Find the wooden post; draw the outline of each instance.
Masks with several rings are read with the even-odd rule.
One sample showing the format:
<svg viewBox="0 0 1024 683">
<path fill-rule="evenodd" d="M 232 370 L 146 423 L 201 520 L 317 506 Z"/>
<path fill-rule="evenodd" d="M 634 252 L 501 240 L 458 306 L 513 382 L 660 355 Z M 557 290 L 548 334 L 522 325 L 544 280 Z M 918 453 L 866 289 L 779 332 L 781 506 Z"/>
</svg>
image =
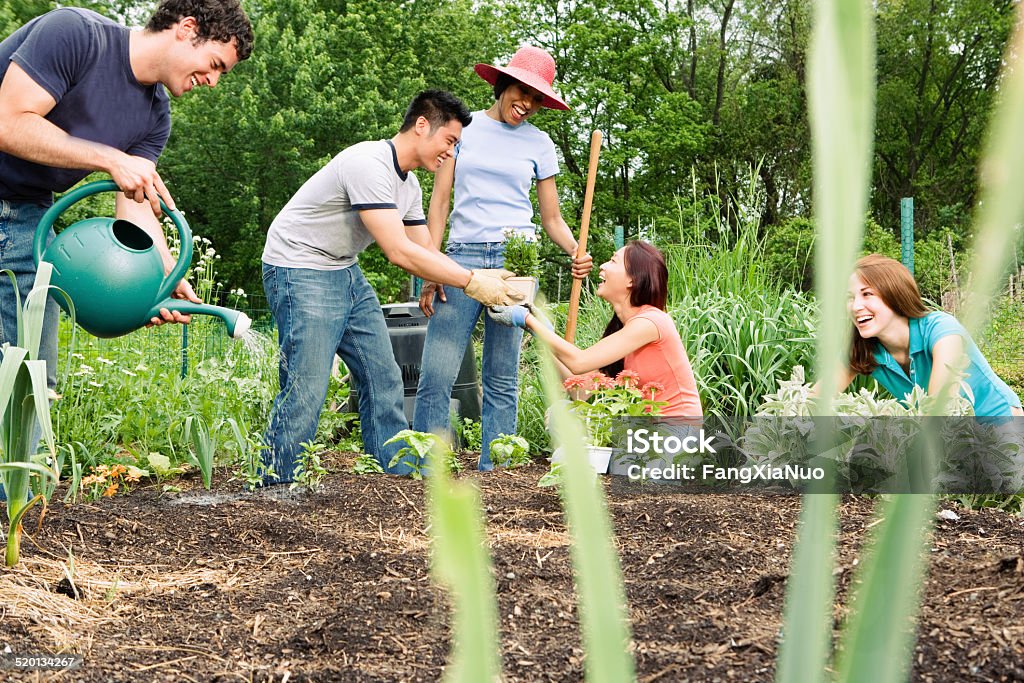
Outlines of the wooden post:
<svg viewBox="0 0 1024 683">
<path fill-rule="evenodd" d="M 580 232 L 576 256 L 580 257 L 587 252 L 587 243 L 597 167 L 602 137 L 600 130 L 594 130 L 591 139 L 590 155 L 589 162 Z M 565 339 L 571 343 L 574 343 L 576 325 L 582 285 L 582 280 L 573 278 L 565 335 Z"/>
</svg>

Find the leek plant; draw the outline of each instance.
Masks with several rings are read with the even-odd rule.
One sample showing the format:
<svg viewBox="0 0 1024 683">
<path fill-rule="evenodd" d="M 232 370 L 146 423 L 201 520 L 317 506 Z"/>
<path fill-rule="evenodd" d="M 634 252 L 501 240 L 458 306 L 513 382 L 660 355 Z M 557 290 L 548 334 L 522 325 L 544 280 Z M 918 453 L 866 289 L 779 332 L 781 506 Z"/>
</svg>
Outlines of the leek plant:
<svg viewBox="0 0 1024 683">
<path fill-rule="evenodd" d="M 216 427 L 212 432 L 204 419 L 198 415 L 190 415 L 184 420 L 183 435 L 192 443 L 193 449 L 188 452 L 188 460 L 196 466 L 200 473 L 205 489 L 210 490 L 212 483 L 212 475 L 216 445 L 214 436 Z"/>
<path fill-rule="evenodd" d="M 542 381 L 551 410 L 553 443 L 564 452 L 560 490 L 567 528 L 572 538 L 571 549 L 585 652 L 585 680 L 589 682 L 621 683 L 635 680 L 634 661 L 629 649 L 630 633 L 621 569 L 614 545 L 611 523 L 601 487 L 595 484 L 594 472 L 587 459 L 583 426 L 570 413 L 565 402 L 550 353 L 545 347 L 541 356 Z"/>
<path fill-rule="evenodd" d="M 49 294 L 52 265 L 42 262 L 39 267 L 33 288 L 27 295 L 23 310 L 13 273 L 6 271 L 13 283 L 17 299 L 18 319 L 17 346 L 5 344 L 0 369 L 0 469 L 0 479 L 7 497 L 6 505 L 8 522 L 5 562 L 9 568 L 19 561 L 23 516 L 35 505 L 44 500 L 44 493 L 39 493 L 30 497 L 30 477 L 35 476 L 55 481 L 59 478 L 60 470 L 33 461 L 36 449 L 37 426 L 41 431 L 51 463 L 58 462 L 50 416 L 49 390 L 47 385 L 45 360 L 38 358 L 46 300 Z"/>
<path fill-rule="evenodd" d="M 445 463 L 449 456 L 449 450 L 443 440 L 433 435 L 426 435 L 432 437 L 429 457 L 442 465 L 432 467 L 427 487 L 431 535 L 433 539 L 432 556 L 432 571 L 436 581 L 453 593 L 453 626 L 452 651 L 443 680 L 452 683 L 474 683 L 498 680 L 501 668 L 496 595 L 490 558 L 487 550 L 485 529 L 479 493 L 471 484 L 452 481 Z"/>
</svg>

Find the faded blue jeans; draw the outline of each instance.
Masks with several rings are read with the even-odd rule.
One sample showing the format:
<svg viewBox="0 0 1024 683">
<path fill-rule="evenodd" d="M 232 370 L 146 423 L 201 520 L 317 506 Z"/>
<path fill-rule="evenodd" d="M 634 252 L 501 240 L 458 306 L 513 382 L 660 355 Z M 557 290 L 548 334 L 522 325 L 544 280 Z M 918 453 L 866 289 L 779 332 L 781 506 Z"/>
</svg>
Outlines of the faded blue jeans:
<svg viewBox="0 0 1024 683">
<path fill-rule="evenodd" d="M 17 202 L 0 199 L 0 269 L 13 271 L 17 282 L 18 298 L 9 277 L 5 274 L 0 274 L 0 346 L 5 343 L 18 345 L 18 305 L 24 306 L 25 300 L 35 281 L 36 269 L 33 254 L 33 244 L 36 227 L 48 207 L 32 202 Z M 56 302 L 51 298 L 47 299 L 38 358 L 46 361 L 48 388 L 53 389 L 56 385 L 57 349 L 59 312 Z M 37 424 L 34 435 L 37 444 L 42 435 L 41 429 Z M 46 244 L 53 239 L 54 233 L 51 227 Z M 6 500 L 0 484 L 0 500 Z"/>
<path fill-rule="evenodd" d="M 448 302 L 441 302 L 435 294 L 434 312 L 429 321 L 422 359 L 413 426 L 417 431 L 446 432 L 450 430 L 449 406 L 453 387 L 471 334 L 483 311 L 483 306 L 458 288 L 447 286 L 443 288 Z M 501 434 L 516 434 L 518 401 L 518 365 L 523 331 L 519 328 L 502 326 L 485 316 L 482 368 L 483 401 L 482 408 L 482 447 L 479 470 L 490 470 L 494 467 L 489 454 L 489 444 Z M 504 265 L 503 242 L 461 243 L 448 243 L 447 254 L 465 268 L 500 268 Z"/>
<path fill-rule="evenodd" d="M 269 425 L 264 437 L 268 449 L 263 456 L 265 464 L 272 465 L 278 479 L 264 478 L 264 484 L 285 483 L 294 481 L 294 469 L 303 450 L 301 443 L 314 440 L 327 391 L 334 355 L 338 354 L 359 385 L 359 416 L 365 452 L 374 455 L 386 472 L 408 475 L 410 468 L 406 465 L 390 469 L 389 462 L 402 444 L 384 447 L 384 442 L 408 426 L 403 409 L 404 392 L 402 376 L 394 357 L 381 307 L 375 293 L 357 265 L 341 270 L 319 270 L 274 266 L 263 263 L 263 283 L 269 305 L 277 323 L 280 352 L 279 369 L 280 391 L 274 401 Z"/>
<path fill-rule="evenodd" d="M 32 202 L 15 202 L 0 199 L 0 270 L 10 270 L 15 274 L 21 306 L 25 305 L 25 299 L 35 282 L 36 268 L 33 255 L 33 243 L 37 225 L 48 207 Z M 59 310 L 53 298 L 48 297 L 38 358 L 46 361 L 48 386 L 53 389 L 56 385 L 57 350 Z M 10 278 L 3 274 L 0 278 L 0 345 L 7 343 L 18 345 L 17 319 L 18 315 L 17 300 Z M 52 227 L 47 238 L 47 244 L 54 238 Z"/>
</svg>

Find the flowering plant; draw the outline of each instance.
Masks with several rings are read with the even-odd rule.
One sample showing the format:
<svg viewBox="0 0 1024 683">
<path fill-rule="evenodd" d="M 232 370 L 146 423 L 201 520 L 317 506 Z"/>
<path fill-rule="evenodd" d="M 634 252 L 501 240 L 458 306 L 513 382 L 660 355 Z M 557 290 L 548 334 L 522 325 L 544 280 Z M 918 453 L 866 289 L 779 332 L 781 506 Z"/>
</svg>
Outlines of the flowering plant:
<svg viewBox="0 0 1024 683">
<path fill-rule="evenodd" d="M 123 484 L 126 493 L 130 485 L 139 482 L 142 477 L 148 476 L 148 472 L 136 467 L 118 463 L 113 465 L 102 464 L 93 468 L 93 473 L 82 478 L 80 484 L 88 499 L 96 500 L 102 497 L 113 497 Z"/>
<path fill-rule="evenodd" d="M 569 409 L 584 421 L 588 434 L 589 446 L 607 447 L 612 445 L 614 423 L 617 418 L 657 415 L 666 403 L 654 399 L 665 388 L 658 382 L 649 382 L 641 386 L 639 376 L 635 371 L 623 370 L 613 379 L 598 371 L 567 378 L 563 385 L 573 398 Z"/>
<path fill-rule="evenodd" d="M 534 233 L 521 231 L 509 228 L 503 230 L 504 238 L 504 267 L 520 277 L 539 277 L 539 243 Z"/>
</svg>

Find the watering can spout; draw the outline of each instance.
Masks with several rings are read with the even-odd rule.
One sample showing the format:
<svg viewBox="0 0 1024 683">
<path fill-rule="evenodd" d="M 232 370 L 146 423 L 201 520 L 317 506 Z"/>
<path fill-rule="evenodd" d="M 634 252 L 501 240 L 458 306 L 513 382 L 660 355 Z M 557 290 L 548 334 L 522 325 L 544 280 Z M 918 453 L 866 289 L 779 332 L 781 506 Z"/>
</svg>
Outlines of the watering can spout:
<svg viewBox="0 0 1024 683">
<path fill-rule="evenodd" d="M 188 314 L 210 315 L 221 318 L 225 325 L 229 336 L 235 339 L 242 339 L 251 327 L 251 319 L 245 313 L 232 309 L 214 305 L 197 303 L 175 299 L 167 299 L 154 307 L 150 317 L 159 317 L 159 312 L 161 308 Z"/>
</svg>

